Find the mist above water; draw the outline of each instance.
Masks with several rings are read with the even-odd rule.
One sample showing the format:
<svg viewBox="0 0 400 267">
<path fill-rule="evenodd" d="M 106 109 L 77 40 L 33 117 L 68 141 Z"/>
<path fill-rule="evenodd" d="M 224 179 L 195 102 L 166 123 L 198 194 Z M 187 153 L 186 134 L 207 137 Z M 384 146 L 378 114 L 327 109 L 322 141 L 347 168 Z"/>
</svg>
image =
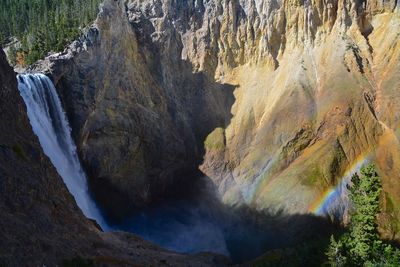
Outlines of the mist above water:
<svg viewBox="0 0 400 267">
<path fill-rule="evenodd" d="M 211 252 L 225 255 L 229 257 L 236 263 L 242 263 L 253 259 L 272 249 L 279 249 L 298 245 L 307 240 L 317 239 L 330 234 L 330 225 L 326 220 L 309 215 L 294 215 L 290 216 L 274 213 L 273 215 L 263 212 L 257 212 L 248 207 L 234 207 L 223 205 L 217 197 L 208 178 L 203 177 L 192 184 L 193 188 L 185 188 L 190 194 L 183 194 L 173 198 L 161 200 L 141 211 L 122 223 L 112 226 L 121 230 L 137 234 L 148 240 L 165 248 L 180 252 L 194 254 L 202 252 Z"/>
<path fill-rule="evenodd" d="M 88 188 L 86 176 L 80 164 L 75 145 L 71 137 L 71 130 L 54 86 L 50 79 L 42 74 L 18 74 L 19 91 L 25 102 L 29 119 L 34 132 L 38 137 L 45 154 L 49 157 L 78 205 L 86 216 L 96 220 L 103 229 L 107 230 L 116 229 L 134 233 L 165 248 L 180 252 L 194 254 L 202 252 L 212 252 L 228 256 L 235 262 L 243 262 L 253 259 L 268 250 L 295 245 L 306 239 L 320 236 L 326 229 L 326 225 L 314 217 L 302 215 L 296 216 L 269 215 L 265 213 L 256 212 L 249 207 L 232 207 L 223 205 L 217 197 L 211 181 L 206 177 L 200 177 L 196 175 L 185 180 L 191 182 L 182 186 L 181 191 L 173 192 L 174 197 L 163 199 L 130 217 L 121 223 L 115 224 L 107 223 L 92 198 Z"/>
<path fill-rule="evenodd" d="M 117 227 L 120 229 L 137 234 L 148 240 L 158 244 L 166 248 L 180 252 L 187 253 L 212 252 L 229 256 L 229 253 L 224 236 L 224 232 L 218 219 L 214 217 L 206 210 L 202 210 L 202 208 L 189 205 L 178 201 L 165 203 L 157 207 L 151 207 L 144 211 L 139 213 L 122 224 Z"/>
</svg>

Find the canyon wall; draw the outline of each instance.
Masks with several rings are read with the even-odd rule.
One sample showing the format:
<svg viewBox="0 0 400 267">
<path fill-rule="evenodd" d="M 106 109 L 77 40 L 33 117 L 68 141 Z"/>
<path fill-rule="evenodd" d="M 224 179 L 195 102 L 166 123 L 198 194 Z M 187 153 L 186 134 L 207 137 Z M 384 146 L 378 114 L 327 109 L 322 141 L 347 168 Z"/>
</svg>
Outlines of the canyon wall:
<svg viewBox="0 0 400 267">
<path fill-rule="evenodd" d="M 0 229 L 0 264 L 6 266 L 20 266 L 28 264 L 48 264 L 57 262 L 57 258 L 70 258 L 80 250 L 86 250 L 98 239 L 95 235 L 96 229 L 85 220 L 65 186 L 48 159 L 42 152 L 39 142 L 33 133 L 27 117 L 24 103 L 18 92 L 16 75 L 6 60 L 4 52 L 0 49 L 0 109 L 1 113 L 0 126 L 0 208 L 1 212 Z M 79 240 L 74 240 L 73 236 L 78 236 L 82 232 L 88 233 Z"/>
<path fill-rule="evenodd" d="M 198 168 L 204 155 L 203 140 L 215 127 L 225 127 L 230 121 L 230 107 L 233 103 L 233 86 L 216 83 L 212 78 L 202 73 L 193 73 L 189 62 L 182 60 L 180 55 L 181 45 L 176 39 L 167 44 L 157 44 L 144 40 L 139 40 L 138 34 L 130 24 L 123 1 L 106 1 L 96 22 L 96 28 L 91 28 L 84 39 L 73 43 L 65 53 L 48 58 L 51 74 L 63 100 L 83 162 L 90 177 L 90 182 L 97 199 L 113 219 L 122 219 L 134 209 L 146 205 L 162 196 L 185 189 L 185 184 L 192 181 L 193 177 L 200 175 Z"/>
<path fill-rule="evenodd" d="M 95 265 L 120 266 L 156 266 L 162 264 L 177 266 L 185 266 L 189 264 L 195 266 L 223 266 L 228 263 L 226 258 L 209 254 L 189 256 L 171 252 L 149 243 L 134 235 L 125 233 L 105 233 L 100 230 L 98 225 L 85 217 L 77 206 L 73 197 L 70 193 L 48 158 L 43 153 L 38 140 L 34 134 L 28 120 L 24 103 L 18 92 L 16 75 L 7 62 L 4 52 L 0 48 L 0 200 L 0 266 L 55 266 L 66 265 L 74 259 L 76 264 L 89 259 Z"/>
<path fill-rule="evenodd" d="M 347 174 L 356 171 L 360 164 L 371 161 L 376 163 L 383 180 L 382 206 L 385 212 L 379 217 L 383 233 L 389 238 L 399 238 L 400 200 L 399 164 L 400 160 L 398 103 L 400 64 L 400 14 L 398 1 L 314 0 L 247 0 L 201 1 L 146 0 L 114 1 L 106 0 L 94 25 L 86 34 L 62 53 L 50 56 L 35 68 L 49 72 L 57 86 L 68 114 L 83 162 L 89 173 L 95 196 L 112 217 L 121 218 L 136 208 L 176 190 L 184 189 L 198 173 L 198 168 L 213 181 L 223 202 L 228 205 L 247 205 L 255 209 L 292 214 L 314 212 L 314 208 L 327 191 L 337 187 Z M 346 205 L 345 195 L 339 201 Z"/>
</svg>

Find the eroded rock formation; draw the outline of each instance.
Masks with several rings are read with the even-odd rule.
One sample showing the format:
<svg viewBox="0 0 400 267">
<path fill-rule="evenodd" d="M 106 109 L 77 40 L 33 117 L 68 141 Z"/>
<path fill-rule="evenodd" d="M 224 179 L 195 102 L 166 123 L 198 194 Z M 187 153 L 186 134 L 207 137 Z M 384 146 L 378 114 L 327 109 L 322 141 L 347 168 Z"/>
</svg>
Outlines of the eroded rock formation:
<svg viewBox="0 0 400 267">
<path fill-rule="evenodd" d="M 202 172 L 213 180 L 224 202 L 231 205 L 247 204 L 257 209 L 282 210 L 287 213 L 308 213 L 314 202 L 329 189 L 338 185 L 347 171 L 354 171 L 353 166 L 366 160 L 375 161 L 382 176 L 384 190 L 382 204 L 385 211 L 380 220 L 385 236 L 399 238 L 400 192 L 399 102 L 400 46 L 400 14 L 398 1 L 315 0 L 311 1 L 288 0 L 284 1 L 241 0 L 207 1 L 140 0 L 118 1 L 106 0 L 94 26 L 85 37 L 74 43 L 62 53 L 50 57 L 38 67 L 50 72 L 62 96 L 84 164 L 90 173 L 92 185 L 100 203 L 114 216 L 125 215 L 125 209 L 154 200 L 191 177 L 199 165 Z M 235 98 L 233 106 L 230 94 L 233 89 Z"/>
<path fill-rule="evenodd" d="M 4 51 L 0 50 L 0 198 L 0 266 L 60 266 L 65 261 L 79 258 L 92 260 L 96 265 L 119 266 L 156 266 L 163 264 L 178 266 L 185 266 L 189 264 L 195 266 L 219 266 L 227 264 L 226 259 L 222 257 L 204 254 L 195 256 L 188 256 L 167 251 L 149 243 L 134 235 L 123 233 L 105 233 L 99 230 L 95 224 L 84 217 L 67 188 L 48 159 L 43 153 L 39 143 L 30 126 L 23 101 L 18 92 L 16 75 L 6 61 Z"/>
</svg>

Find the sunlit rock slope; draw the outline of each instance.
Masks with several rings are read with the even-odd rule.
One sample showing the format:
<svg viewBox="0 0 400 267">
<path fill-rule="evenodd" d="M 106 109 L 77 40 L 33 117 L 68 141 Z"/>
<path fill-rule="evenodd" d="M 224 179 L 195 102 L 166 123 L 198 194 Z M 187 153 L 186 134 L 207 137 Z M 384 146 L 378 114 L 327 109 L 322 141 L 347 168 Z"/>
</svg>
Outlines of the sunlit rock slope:
<svg viewBox="0 0 400 267">
<path fill-rule="evenodd" d="M 328 192 L 334 192 L 344 178 L 367 160 L 376 162 L 383 179 L 382 205 L 385 211 L 380 221 L 385 236 L 399 238 L 400 200 L 399 91 L 400 57 L 400 10 L 398 1 L 314 0 L 219 0 L 201 1 L 146 0 L 114 1 L 106 0 L 93 28 L 64 52 L 47 58 L 38 68 L 47 70 L 52 76 L 62 96 L 84 164 L 88 170 L 97 199 L 115 216 L 122 216 L 134 206 L 142 205 L 166 194 L 191 178 L 199 166 L 204 175 L 212 179 L 224 203 L 231 205 L 246 204 L 256 209 L 294 213 L 320 212 Z M 342 194 L 333 203 L 346 209 L 346 197 Z"/>
</svg>

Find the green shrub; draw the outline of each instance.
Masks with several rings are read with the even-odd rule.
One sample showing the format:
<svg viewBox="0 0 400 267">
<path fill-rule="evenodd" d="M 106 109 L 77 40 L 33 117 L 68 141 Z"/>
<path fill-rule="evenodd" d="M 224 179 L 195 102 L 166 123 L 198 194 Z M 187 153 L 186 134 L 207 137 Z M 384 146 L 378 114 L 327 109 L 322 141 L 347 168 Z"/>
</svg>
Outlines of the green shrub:
<svg viewBox="0 0 400 267">
<path fill-rule="evenodd" d="M 20 158 L 22 159 L 26 159 L 26 157 L 25 153 L 23 149 L 20 145 L 16 144 L 18 145 L 14 145 L 12 148 L 13 152 Z"/>
<path fill-rule="evenodd" d="M 95 265 L 92 259 L 87 259 L 80 257 L 76 257 L 76 258 L 65 260 L 63 261 L 62 266 L 65 267 L 94 267 Z"/>
<path fill-rule="evenodd" d="M 361 168 L 361 175 L 355 174 L 351 177 L 352 185 L 348 187 L 350 194 L 350 200 L 354 206 L 354 210 L 351 214 L 350 225 L 348 232 L 340 236 L 338 241 L 332 236 L 330 244 L 326 252 L 330 266 L 400 266 L 400 251 L 389 244 L 385 244 L 379 237 L 377 221 L 377 216 L 380 212 L 380 199 L 382 188 L 380 178 L 373 165 L 369 165 Z"/>
</svg>

